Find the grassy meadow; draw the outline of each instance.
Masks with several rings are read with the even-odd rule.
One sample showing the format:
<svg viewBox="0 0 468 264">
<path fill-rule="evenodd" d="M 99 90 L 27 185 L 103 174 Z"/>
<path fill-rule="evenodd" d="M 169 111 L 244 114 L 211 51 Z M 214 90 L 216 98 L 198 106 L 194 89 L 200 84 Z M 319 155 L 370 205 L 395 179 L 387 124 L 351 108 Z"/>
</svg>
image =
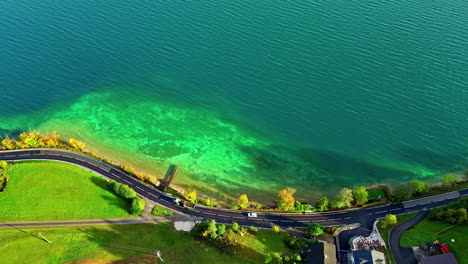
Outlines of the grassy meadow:
<svg viewBox="0 0 468 264">
<path fill-rule="evenodd" d="M 107 190 L 105 179 L 93 173 L 79 167 L 69 164 L 51 161 L 25 161 L 12 164 L 8 171 L 9 179 L 8 184 L 4 192 L 0 193 L 0 221 L 10 222 L 19 221 L 59 220 L 78 219 L 85 219 L 127 217 L 131 216 L 128 212 L 130 205 L 128 201 Z"/>
<path fill-rule="evenodd" d="M 468 264 L 468 253 L 465 246 L 468 244 L 468 224 L 465 224 L 454 226 L 450 224 L 437 221 L 433 221 L 426 218 L 412 228 L 405 232 L 402 236 L 400 241 L 401 245 L 406 247 L 419 245 L 436 240 L 438 240 L 442 243 L 446 243 L 455 254 L 459 263 L 462 264 Z M 455 242 L 451 242 L 451 239 L 455 239 Z"/>
<path fill-rule="evenodd" d="M 111 260 L 131 258 L 130 262 L 118 262 L 122 263 L 139 263 L 134 256 L 139 256 L 143 259 L 148 259 L 148 255 L 153 254 L 156 250 L 160 250 L 165 263 L 221 263 L 225 264 L 258 263 L 264 263 L 263 252 L 272 251 L 286 251 L 283 240 L 287 238 L 287 233 L 274 233 L 270 231 L 260 231 L 254 234 L 249 234 L 239 239 L 239 245 L 233 255 L 224 254 L 218 249 L 192 237 L 191 233 L 175 231 L 170 223 L 115 226 L 78 227 L 54 228 L 32 228 L 20 230 L 14 229 L 0 230 L 0 252 L 2 252 L 2 264 L 28 263 L 33 259 L 35 264 L 50 263 L 62 263 L 70 261 L 75 264 L 84 263 L 111 263 Z M 49 244 L 36 236 L 40 232 L 53 243 Z M 141 263 L 156 263 L 154 262 L 145 262 Z"/>
</svg>

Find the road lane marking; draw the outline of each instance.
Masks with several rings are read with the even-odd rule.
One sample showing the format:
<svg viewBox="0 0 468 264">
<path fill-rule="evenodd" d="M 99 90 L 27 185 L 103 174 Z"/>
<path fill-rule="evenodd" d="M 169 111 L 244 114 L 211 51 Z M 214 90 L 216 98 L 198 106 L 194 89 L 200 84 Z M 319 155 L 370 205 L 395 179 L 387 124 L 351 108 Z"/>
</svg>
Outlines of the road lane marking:
<svg viewBox="0 0 468 264">
<path fill-rule="evenodd" d="M 343 219 L 348 220 L 346 219 L 351 219 L 353 217 L 346 217 Z"/>
<path fill-rule="evenodd" d="M 135 186 L 136 188 L 142 191 L 143 191 L 145 190 L 137 186 Z"/>
<path fill-rule="evenodd" d="M 151 193 L 148 192 L 146 193 L 152 196 L 157 198 L 158 196 L 155 195 Z"/>
<path fill-rule="evenodd" d="M 223 217 L 230 217 L 232 216 L 218 214 L 218 216 Z"/>
<path fill-rule="evenodd" d="M 397 209 L 392 209 L 388 211 L 393 211 L 400 210 L 400 208 L 395 208 Z"/>
<path fill-rule="evenodd" d="M 216 214 L 205 212 L 200 212 L 208 215 L 216 215 Z"/>
<path fill-rule="evenodd" d="M 19 154 L 21 155 L 17 155 L 20 156 L 30 156 L 30 154 Z"/>
<path fill-rule="evenodd" d="M 378 212 L 374 213 L 376 214 L 383 213 L 387 213 L 387 211 L 380 211 Z"/>
<path fill-rule="evenodd" d="M 132 183 L 124 179 L 122 179 L 123 181 L 131 185 L 134 185 Z"/>
<path fill-rule="evenodd" d="M 15 157 L 15 155 L 5 155 L 7 156 L 2 156 L 5 157 Z"/>
<path fill-rule="evenodd" d="M 370 213 L 367 215 L 372 215 L 374 213 Z"/>
<path fill-rule="evenodd" d="M 120 179 L 121 179 L 121 177 L 113 173 L 111 173 L 111 174 Z"/>
<path fill-rule="evenodd" d="M 302 220 L 300 221 L 296 221 L 299 222 L 304 222 L 302 223 L 312 222 L 309 220 Z"/>
<path fill-rule="evenodd" d="M 244 217 L 243 217 L 233 217 L 231 218 L 244 219 Z"/>
</svg>

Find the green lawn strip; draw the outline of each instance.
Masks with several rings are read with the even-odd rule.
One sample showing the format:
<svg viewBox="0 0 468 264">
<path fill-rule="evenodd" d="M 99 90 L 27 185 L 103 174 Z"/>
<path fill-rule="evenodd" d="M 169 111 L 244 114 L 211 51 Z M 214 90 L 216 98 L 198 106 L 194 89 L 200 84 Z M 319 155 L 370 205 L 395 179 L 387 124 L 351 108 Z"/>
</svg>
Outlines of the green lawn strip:
<svg viewBox="0 0 468 264">
<path fill-rule="evenodd" d="M 393 256 L 390 251 L 389 246 L 390 246 L 388 240 L 389 236 L 389 232 L 397 225 L 407 221 L 417 215 L 417 213 L 413 213 L 409 214 L 401 215 L 397 216 L 397 221 L 398 221 L 396 225 L 388 226 L 382 229 L 381 222 L 378 223 L 378 229 L 382 237 L 385 242 L 386 248 L 387 253 L 386 251 L 387 260 L 388 259 L 390 264 L 395 264 L 396 262 Z"/>
<path fill-rule="evenodd" d="M 156 205 L 157 206 L 154 206 L 151 212 L 152 215 L 155 216 L 170 216 L 174 215 L 174 212 L 170 210 L 160 206 Z"/>
<path fill-rule="evenodd" d="M 0 221 L 28 221 L 82 219 L 124 217 L 130 217 L 128 211 L 130 204 L 127 200 L 112 193 L 106 187 L 106 180 L 98 175 L 76 166 L 64 163 L 51 161 L 30 161 L 26 162 L 18 162 L 12 165 L 8 173 L 9 177 L 8 186 L 0 195 Z"/>
<path fill-rule="evenodd" d="M 151 224 L 116 226 L 77 227 L 25 229 L 21 231 L 14 229 L 0 230 L 0 252 L 2 252 L 2 264 L 30 263 L 33 259 L 35 264 L 48 263 L 62 263 L 68 261 L 80 259 L 123 259 L 130 256 L 151 254 L 158 250 L 160 250 L 165 263 L 231 263 L 235 264 L 250 263 L 225 254 L 215 248 L 193 238 L 190 233 L 175 231 L 169 222 L 155 225 Z M 30 235 L 40 232 L 53 243 L 50 244 Z M 255 263 L 263 263 L 263 261 Z"/>
</svg>

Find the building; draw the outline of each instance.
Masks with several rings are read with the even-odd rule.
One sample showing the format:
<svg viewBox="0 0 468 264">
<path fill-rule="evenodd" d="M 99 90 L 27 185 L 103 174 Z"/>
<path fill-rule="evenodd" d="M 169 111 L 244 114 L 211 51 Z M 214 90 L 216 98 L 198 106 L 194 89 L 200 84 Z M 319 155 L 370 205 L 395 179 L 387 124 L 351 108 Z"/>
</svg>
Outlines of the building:
<svg viewBox="0 0 468 264">
<path fill-rule="evenodd" d="M 348 254 L 348 263 L 353 264 L 384 264 L 386 263 L 384 254 L 381 252 L 374 250 L 356 250 Z"/>
<path fill-rule="evenodd" d="M 335 245 L 325 242 L 313 242 L 311 245 L 311 249 L 308 254 L 307 257 L 307 263 L 310 264 L 336 264 L 337 262 Z"/>
<path fill-rule="evenodd" d="M 441 254 L 425 257 L 420 260 L 420 263 L 423 264 L 441 264 L 439 263 L 448 264 L 458 264 L 458 263 L 453 253 L 452 252 L 445 254 Z"/>
</svg>

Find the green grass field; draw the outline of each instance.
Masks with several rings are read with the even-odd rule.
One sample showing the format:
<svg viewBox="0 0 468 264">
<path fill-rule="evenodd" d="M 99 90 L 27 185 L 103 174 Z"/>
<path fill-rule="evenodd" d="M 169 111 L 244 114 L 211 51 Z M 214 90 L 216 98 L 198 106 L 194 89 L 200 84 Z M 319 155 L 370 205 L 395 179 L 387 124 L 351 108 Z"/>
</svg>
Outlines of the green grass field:
<svg viewBox="0 0 468 264">
<path fill-rule="evenodd" d="M 179 263 L 183 264 L 198 263 L 221 263 L 225 264 L 258 263 L 264 263 L 263 252 L 274 251 L 285 251 L 285 246 L 283 240 L 287 237 L 286 233 L 274 233 L 270 231 L 262 231 L 244 236 L 239 242 L 242 246 L 238 247 L 233 256 L 224 254 L 219 250 L 193 238 L 189 232 L 176 232 L 168 222 L 155 225 L 150 224 L 138 225 L 56 228 L 44 228 L 16 230 L 17 229 L 0 230 L 0 252 L 2 252 L 2 264 L 10 264 L 29 263 L 33 259 L 35 264 L 48 263 L 61 263 L 81 259 L 94 259 L 91 263 L 106 263 L 97 259 L 123 259 L 132 256 L 149 255 L 160 249 L 165 263 Z M 36 237 L 39 231 L 53 243 L 49 244 Z M 242 259 L 236 258 L 241 255 Z"/>
<path fill-rule="evenodd" d="M 248 233 L 242 237 L 236 233 L 235 237 L 235 241 L 237 245 L 236 249 L 234 251 L 234 255 L 239 258 L 249 262 L 256 263 L 263 263 L 265 259 L 264 254 L 270 252 L 278 252 L 291 254 L 295 253 L 287 247 L 286 242 L 289 236 L 289 234 L 285 232 L 274 233 L 273 231 L 260 230 L 256 233 Z"/>
<path fill-rule="evenodd" d="M 438 240 L 442 243 L 446 243 L 455 254 L 459 263 L 462 264 L 468 264 L 468 253 L 466 250 L 466 246 L 468 242 L 467 233 L 468 235 L 468 224 L 460 225 L 438 235 L 437 233 L 450 227 L 451 224 L 444 223 L 437 221 L 432 221 L 426 218 L 419 223 L 407 231 L 403 234 L 400 241 L 401 245 L 406 247 L 419 245 L 436 240 Z M 453 244 L 450 239 L 456 239 Z"/>
<path fill-rule="evenodd" d="M 170 216 L 174 215 L 174 212 L 170 210 L 160 206 L 157 205 L 153 207 L 151 213 L 154 216 Z"/>
<path fill-rule="evenodd" d="M 29 161 L 27 162 L 19 162 L 12 165 L 8 172 L 9 178 L 6 190 L 0 194 L 0 221 L 25 221 L 48 220 L 87 219 L 99 218 L 130 217 L 128 210 L 130 206 L 128 201 L 114 194 L 106 189 L 106 180 L 88 171 L 76 166 L 64 163 L 49 161 Z"/>
</svg>

